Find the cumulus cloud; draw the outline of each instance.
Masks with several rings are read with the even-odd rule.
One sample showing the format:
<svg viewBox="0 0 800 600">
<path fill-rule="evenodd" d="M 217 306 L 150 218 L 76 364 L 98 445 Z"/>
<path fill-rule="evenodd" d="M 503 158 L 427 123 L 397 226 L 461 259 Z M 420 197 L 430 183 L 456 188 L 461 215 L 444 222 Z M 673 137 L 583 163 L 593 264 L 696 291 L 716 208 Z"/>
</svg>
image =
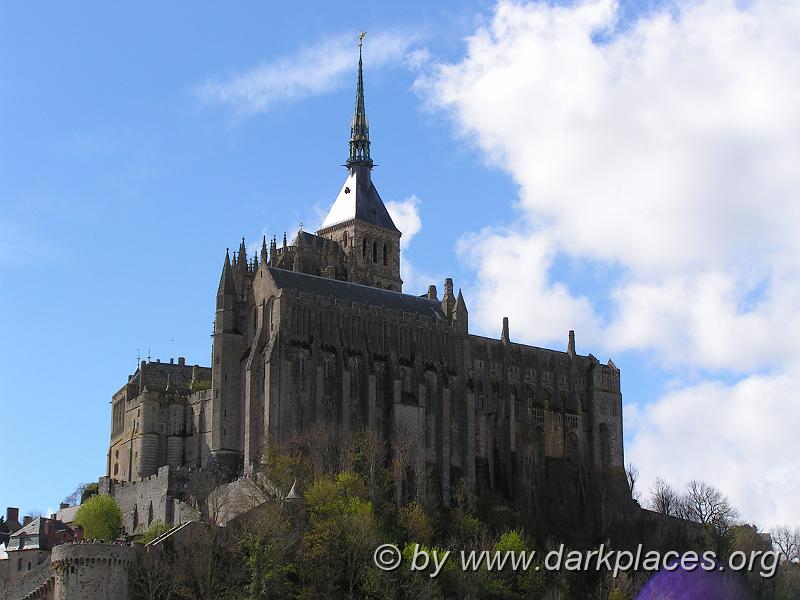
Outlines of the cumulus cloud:
<svg viewBox="0 0 800 600">
<path fill-rule="evenodd" d="M 384 203 L 396 226 L 402 233 L 400 244 L 401 249 L 406 249 L 415 235 L 421 230 L 422 225 L 419 210 L 421 200 L 414 194 L 402 201 L 389 201 Z"/>
<path fill-rule="evenodd" d="M 300 100 L 329 92 L 352 80 L 355 48 L 354 36 L 349 33 L 326 39 L 315 45 L 305 48 L 291 56 L 284 56 L 221 80 L 210 80 L 196 90 L 198 96 L 205 104 L 226 106 L 234 110 L 237 116 L 246 117 L 271 110 L 277 104 Z M 388 63 L 400 63 L 416 37 L 412 34 L 396 31 L 384 31 L 370 36 L 369 53 L 370 69 L 376 69 Z"/>
<path fill-rule="evenodd" d="M 462 239 L 463 255 L 475 270 L 478 301 L 471 304 L 472 321 L 487 328 L 509 313 L 517 338 L 538 343 L 562 343 L 565 329 L 573 328 L 594 348 L 611 351 L 640 350 L 660 359 L 670 369 L 723 371 L 740 377 L 740 382 L 726 386 L 707 373 L 708 382 L 674 390 L 650 407 L 637 407 L 638 431 L 629 454 L 645 472 L 669 471 L 673 453 L 686 447 L 686 438 L 714 440 L 692 457 L 698 476 L 711 478 L 756 518 L 785 515 L 797 491 L 775 483 L 771 499 L 737 483 L 745 480 L 773 482 L 793 464 L 779 455 L 769 460 L 762 450 L 800 426 L 799 414 L 784 410 L 782 418 L 762 417 L 761 426 L 748 428 L 763 397 L 759 385 L 776 394 L 775 412 L 797 383 L 800 285 L 800 168 L 800 42 L 800 3 L 779 1 L 702 0 L 671 3 L 622 26 L 619 5 L 611 0 L 587 0 L 573 4 L 499 2 L 491 19 L 467 39 L 465 55 L 457 62 L 434 65 L 415 85 L 428 104 L 451 115 L 457 132 L 482 152 L 488 163 L 506 170 L 519 186 L 518 223 L 511 229 L 494 228 L 484 234 L 480 253 L 471 253 L 472 236 Z M 556 271 L 557 258 L 603 266 L 612 275 L 608 285 L 587 297 L 574 292 Z M 751 456 L 735 467 L 720 468 L 729 456 Z M 703 415 L 688 428 L 692 404 Z"/>
<path fill-rule="evenodd" d="M 420 210 L 421 200 L 414 194 L 401 201 L 389 201 L 384 203 L 393 221 L 402 234 L 400 243 L 401 249 L 401 276 L 406 293 L 417 294 L 427 291 L 427 286 L 440 280 L 440 277 L 419 270 L 408 257 L 408 248 L 413 238 L 422 228 Z"/>
<path fill-rule="evenodd" d="M 730 496 L 745 518 L 757 519 L 760 526 L 771 527 L 778 524 L 797 523 L 799 517 L 796 500 L 800 495 L 800 457 L 795 450 L 797 426 L 800 422 L 800 406 L 794 398 L 800 377 L 796 371 L 772 376 L 753 375 L 731 385 L 716 381 L 708 381 L 673 391 L 647 407 L 637 407 L 637 433 L 627 451 L 641 465 L 648 465 L 642 471 L 641 490 L 650 490 L 654 477 L 658 475 L 680 486 L 692 479 L 711 480 Z"/>
<path fill-rule="evenodd" d="M 500 315 L 509 317 L 515 337 L 539 337 L 550 340 L 557 340 L 566 345 L 568 329 L 576 329 L 587 337 L 599 327 L 591 302 L 586 298 L 573 295 L 565 285 L 550 279 L 548 273 L 554 254 L 553 242 L 545 231 L 526 235 L 519 232 L 488 228 L 477 234 L 469 235 L 461 239 L 457 249 L 464 262 L 475 266 L 480 274 L 480 282 L 467 293 L 473 323 L 483 330 L 496 333 L 499 329 L 501 321 Z"/>
</svg>

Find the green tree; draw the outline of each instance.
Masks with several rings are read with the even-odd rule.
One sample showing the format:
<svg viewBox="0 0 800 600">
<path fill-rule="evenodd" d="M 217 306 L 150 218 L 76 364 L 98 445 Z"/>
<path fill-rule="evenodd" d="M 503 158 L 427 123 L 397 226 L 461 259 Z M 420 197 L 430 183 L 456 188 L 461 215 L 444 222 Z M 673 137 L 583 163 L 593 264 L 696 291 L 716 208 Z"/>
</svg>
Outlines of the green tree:
<svg viewBox="0 0 800 600">
<path fill-rule="evenodd" d="M 80 507 L 75 517 L 75 524 L 82 526 L 85 539 L 101 539 L 107 542 L 114 540 L 122 530 L 122 513 L 119 506 L 114 498 L 106 494 L 89 497 Z"/>
<path fill-rule="evenodd" d="M 173 528 L 169 525 L 164 523 L 159 520 L 155 520 L 150 524 L 140 540 L 142 544 L 147 544 L 151 542 L 161 535 Z"/>
<path fill-rule="evenodd" d="M 357 591 L 371 563 L 371 558 L 378 539 L 372 503 L 367 499 L 367 489 L 362 479 L 353 472 L 342 472 L 334 478 L 324 477 L 315 481 L 306 494 L 310 522 L 302 544 L 303 573 L 310 588 L 309 593 L 314 597 L 340 597 L 357 595 Z"/>
</svg>

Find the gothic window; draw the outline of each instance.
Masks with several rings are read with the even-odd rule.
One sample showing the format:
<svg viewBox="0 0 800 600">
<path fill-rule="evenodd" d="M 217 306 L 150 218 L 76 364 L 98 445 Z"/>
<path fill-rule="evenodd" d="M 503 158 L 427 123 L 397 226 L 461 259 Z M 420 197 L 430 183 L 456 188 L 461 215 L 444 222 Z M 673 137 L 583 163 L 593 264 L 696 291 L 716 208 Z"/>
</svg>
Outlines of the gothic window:
<svg viewBox="0 0 800 600">
<path fill-rule="evenodd" d="M 388 265 L 388 247 L 386 243 L 384 243 L 383 248 L 383 265 L 386 266 Z"/>
<path fill-rule="evenodd" d="M 372 248 L 372 259 L 373 263 L 377 263 L 378 261 L 378 250 L 377 241 L 373 241 Z"/>
<path fill-rule="evenodd" d="M 343 235 L 343 247 L 346 251 L 348 244 L 348 235 L 346 231 L 345 231 Z"/>
<path fill-rule="evenodd" d="M 362 256 L 366 257 L 367 253 L 367 246 L 368 242 L 366 237 L 364 237 L 362 241 Z"/>
</svg>

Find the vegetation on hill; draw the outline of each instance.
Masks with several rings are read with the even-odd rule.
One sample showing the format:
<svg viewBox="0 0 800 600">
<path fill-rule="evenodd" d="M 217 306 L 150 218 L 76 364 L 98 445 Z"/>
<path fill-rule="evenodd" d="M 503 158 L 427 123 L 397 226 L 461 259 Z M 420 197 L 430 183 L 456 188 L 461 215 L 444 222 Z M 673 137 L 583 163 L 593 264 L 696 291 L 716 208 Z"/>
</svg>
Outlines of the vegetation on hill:
<svg viewBox="0 0 800 600">
<path fill-rule="evenodd" d="M 660 482 L 648 502 L 653 509 L 648 526 L 591 531 L 581 537 L 565 530 L 561 537 L 556 526 L 547 527 L 498 496 L 490 502 L 472 497 L 466 486 L 454 482 L 452 503 L 446 507 L 439 505 L 433 484 L 421 477 L 413 487 L 394 486 L 399 474 L 408 472 L 401 456 L 389 457 L 378 439 L 368 431 L 351 437 L 322 429 L 279 448 L 272 446 L 262 459 L 263 479 L 244 479 L 261 488 L 252 498 L 268 491 L 274 498 L 223 527 L 212 526 L 220 508 L 209 501 L 204 519 L 208 524 L 186 545 L 165 544 L 160 553 L 149 553 L 135 569 L 131 585 L 133 600 L 248 599 L 441 599 L 450 598 L 507 600 L 548 599 L 633 600 L 652 574 L 626 571 L 615 577 L 607 570 L 544 570 L 541 556 L 570 539 L 567 549 L 594 550 L 602 543 L 617 549 L 633 549 L 643 539 L 641 530 L 659 526 L 664 530 L 648 543 L 657 550 L 715 550 L 723 561 L 735 550 L 748 551 L 765 547 L 755 528 L 739 524 L 735 510 L 719 491 L 701 482 L 692 482 L 683 493 Z M 786 560 L 772 579 L 763 579 L 755 572 L 726 576 L 758 600 L 798 598 L 800 567 Z M 485 563 L 474 569 L 461 569 L 458 551 L 537 552 L 528 569 L 489 570 Z M 378 545 L 394 543 L 404 559 L 399 569 L 387 571 L 377 568 L 373 556 Z M 421 551 L 441 557 L 450 549 L 454 553 L 439 571 L 432 562 L 415 571 L 408 568 Z M 217 483 L 208 472 L 192 485 L 195 502 Z M 286 498 L 294 482 L 304 494 L 305 502 Z"/>
</svg>

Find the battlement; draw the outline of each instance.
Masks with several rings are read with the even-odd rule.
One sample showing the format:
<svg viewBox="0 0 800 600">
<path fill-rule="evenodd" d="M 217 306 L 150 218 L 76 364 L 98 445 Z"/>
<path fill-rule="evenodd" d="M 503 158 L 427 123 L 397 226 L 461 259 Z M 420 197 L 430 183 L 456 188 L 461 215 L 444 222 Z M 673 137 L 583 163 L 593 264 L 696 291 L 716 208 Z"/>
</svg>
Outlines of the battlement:
<svg viewBox="0 0 800 600">
<path fill-rule="evenodd" d="M 134 546 L 126 542 L 117 542 L 107 543 L 99 541 L 92 541 L 82 540 L 80 541 L 68 542 L 55 547 L 52 552 L 51 561 L 54 571 L 58 575 L 62 572 L 72 567 L 82 567 L 86 566 L 104 569 L 120 566 L 127 567 L 135 560 L 136 550 Z"/>
</svg>

